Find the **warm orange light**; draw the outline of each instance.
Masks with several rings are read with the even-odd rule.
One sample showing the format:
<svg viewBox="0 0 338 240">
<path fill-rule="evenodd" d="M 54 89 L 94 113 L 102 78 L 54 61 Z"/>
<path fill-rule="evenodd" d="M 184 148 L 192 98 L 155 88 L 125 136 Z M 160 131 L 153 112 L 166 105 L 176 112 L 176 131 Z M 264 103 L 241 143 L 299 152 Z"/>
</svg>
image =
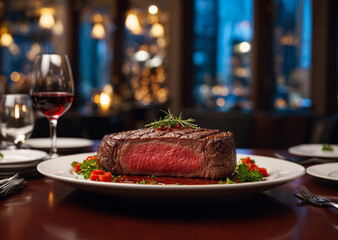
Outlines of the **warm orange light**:
<svg viewBox="0 0 338 240">
<path fill-rule="evenodd" d="M 11 73 L 10 77 L 13 82 L 18 82 L 19 81 L 21 76 L 19 75 L 21 74 L 15 71 Z"/>
<path fill-rule="evenodd" d="M 5 47 L 9 47 L 14 41 L 12 36 L 10 36 L 12 35 L 8 33 L 4 33 L 1 35 L 0 44 L 1 42 L 1 46 Z"/>
<path fill-rule="evenodd" d="M 52 8 L 42 8 L 41 11 L 41 16 L 39 20 L 39 26 L 45 29 L 51 29 L 55 24 L 54 15 L 53 17 L 54 11 Z"/>
<path fill-rule="evenodd" d="M 104 39 L 106 34 L 105 35 L 105 30 L 103 25 L 101 24 L 103 23 L 95 23 L 92 30 L 91 35 L 93 38 L 98 39 Z"/>
<path fill-rule="evenodd" d="M 134 13 L 129 13 L 127 16 L 125 24 L 126 26 L 133 34 L 138 35 L 142 33 L 142 28 L 139 20 L 136 14 Z"/>
<path fill-rule="evenodd" d="M 164 36 L 164 29 L 163 25 L 159 24 L 160 23 L 157 23 L 153 24 L 153 25 L 150 31 L 151 36 L 156 37 L 160 37 Z"/>
<path fill-rule="evenodd" d="M 20 109 L 18 104 L 15 104 L 14 111 L 14 115 L 15 119 L 19 119 L 20 115 Z"/>
<path fill-rule="evenodd" d="M 106 93 L 102 92 L 100 95 L 100 105 L 102 110 L 105 111 L 109 110 L 110 105 L 111 101 L 111 100 L 110 96 Z"/>
</svg>

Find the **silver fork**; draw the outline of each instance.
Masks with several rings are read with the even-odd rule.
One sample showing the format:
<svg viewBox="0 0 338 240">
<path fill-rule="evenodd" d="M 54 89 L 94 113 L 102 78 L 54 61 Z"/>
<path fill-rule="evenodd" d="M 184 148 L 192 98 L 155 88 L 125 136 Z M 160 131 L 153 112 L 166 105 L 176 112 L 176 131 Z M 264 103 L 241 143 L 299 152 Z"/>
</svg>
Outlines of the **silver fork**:
<svg viewBox="0 0 338 240">
<path fill-rule="evenodd" d="M 311 192 L 304 186 L 303 185 L 299 187 L 297 187 L 298 190 L 305 199 L 310 203 L 315 204 L 313 205 L 324 206 L 330 206 L 334 207 L 338 209 L 338 204 L 333 202 L 329 199 L 327 198 L 319 197 L 315 195 Z"/>
<path fill-rule="evenodd" d="M 17 173 L 12 176 L 11 177 L 0 180 L 0 187 L 4 184 L 13 180 L 17 179 L 19 176 L 19 174 Z"/>
</svg>

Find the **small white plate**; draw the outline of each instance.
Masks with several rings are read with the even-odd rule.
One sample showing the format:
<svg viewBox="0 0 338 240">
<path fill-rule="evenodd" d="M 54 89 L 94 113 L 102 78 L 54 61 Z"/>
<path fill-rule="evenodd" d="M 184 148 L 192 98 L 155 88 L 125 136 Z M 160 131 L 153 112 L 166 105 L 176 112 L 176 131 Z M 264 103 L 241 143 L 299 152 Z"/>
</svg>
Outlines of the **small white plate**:
<svg viewBox="0 0 338 240">
<path fill-rule="evenodd" d="M 0 165 L 28 163 L 41 160 L 49 156 L 46 152 L 37 150 L 21 149 L 14 149 L 12 150 L 2 150 L 0 151 L 3 155 L 3 158 L 0 158 Z"/>
<path fill-rule="evenodd" d="M 70 155 L 44 161 L 38 164 L 37 168 L 40 173 L 51 178 L 67 183 L 77 188 L 93 192 L 105 194 L 123 198 L 136 199 L 141 199 L 149 201 L 158 200 L 168 202 L 172 202 L 176 200 L 194 202 L 227 201 L 256 192 L 263 191 L 280 185 L 293 180 L 303 175 L 306 172 L 303 166 L 287 161 L 274 158 L 254 155 L 249 155 L 237 154 L 237 159 L 243 158 L 248 156 L 256 161 L 259 166 L 267 168 L 269 175 L 264 181 L 256 182 L 233 184 L 218 184 L 196 185 L 149 185 L 121 183 L 101 182 L 86 180 L 73 173 L 71 165 L 73 161 L 81 162 L 87 157 L 96 153 L 83 153 L 81 154 Z"/>
<path fill-rule="evenodd" d="M 306 169 L 306 172 L 310 175 L 320 178 L 334 181 L 338 181 L 338 163 L 326 163 L 322 164 L 319 164 L 311 166 Z"/>
<path fill-rule="evenodd" d="M 323 144 L 300 144 L 302 145 L 298 145 L 291 147 L 288 149 L 289 153 L 302 156 L 311 157 L 333 158 L 338 158 L 338 145 L 329 145 L 332 147 L 333 151 L 323 151 L 322 148 L 325 145 Z"/>
<path fill-rule="evenodd" d="M 78 138 L 57 138 L 57 149 L 59 150 L 63 150 L 76 149 L 90 147 L 93 145 L 93 141 L 88 139 Z M 45 150 L 49 150 L 51 145 L 51 141 L 50 138 L 32 138 L 27 140 L 25 144 L 29 147 L 31 148 Z"/>
</svg>

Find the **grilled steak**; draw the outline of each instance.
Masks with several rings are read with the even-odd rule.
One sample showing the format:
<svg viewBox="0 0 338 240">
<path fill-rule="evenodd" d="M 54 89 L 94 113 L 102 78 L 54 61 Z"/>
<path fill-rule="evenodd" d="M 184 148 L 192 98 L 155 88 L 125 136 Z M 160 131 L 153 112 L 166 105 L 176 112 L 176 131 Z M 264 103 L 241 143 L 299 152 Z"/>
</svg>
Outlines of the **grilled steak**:
<svg viewBox="0 0 338 240">
<path fill-rule="evenodd" d="M 236 165 L 236 153 L 233 135 L 231 132 L 225 132 L 200 128 L 196 129 L 187 129 L 157 130 L 150 128 L 141 129 L 107 135 L 103 139 L 97 151 L 98 157 L 98 163 L 104 170 L 109 171 L 116 175 L 124 174 L 145 175 L 165 176 L 188 177 L 219 179 L 224 179 L 232 174 Z"/>
</svg>

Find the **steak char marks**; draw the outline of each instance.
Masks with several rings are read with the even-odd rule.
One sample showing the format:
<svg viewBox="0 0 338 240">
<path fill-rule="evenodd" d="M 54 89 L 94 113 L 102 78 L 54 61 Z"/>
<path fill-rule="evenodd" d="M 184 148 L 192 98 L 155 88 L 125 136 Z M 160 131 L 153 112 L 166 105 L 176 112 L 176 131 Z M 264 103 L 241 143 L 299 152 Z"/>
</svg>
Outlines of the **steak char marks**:
<svg viewBox="0 0 338 240">
<path fill-rule="evenodd" d="M 126 174 L 185 177 L 205 178 L 216 179 L 224 179 L 232 174 L 236 166 L 236 153 L 233 135 L 231 132 L 224 132 L 217 130 L 201 129 L 203 128 L 193 129 L 189 128 L 185 129 L 157 130 L 150 128 L 129 131 L 111 134 L 104 137 L 98 149 L 98 163 L 104 170 L 109 171 L 116 175 Z"/>
</svg>

